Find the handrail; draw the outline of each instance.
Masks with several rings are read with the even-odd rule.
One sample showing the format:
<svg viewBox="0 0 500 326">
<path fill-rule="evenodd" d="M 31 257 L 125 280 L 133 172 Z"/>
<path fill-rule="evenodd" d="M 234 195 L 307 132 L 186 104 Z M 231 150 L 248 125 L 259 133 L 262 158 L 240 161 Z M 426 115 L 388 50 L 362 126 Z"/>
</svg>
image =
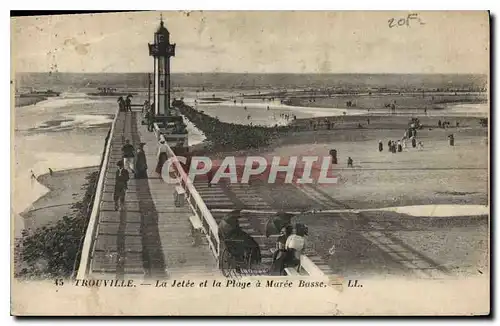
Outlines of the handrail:
<svg viewBox="0 0 500 326">
<path fill-rule="evenodd" d="M 218 234 L 218 226 L 214 218 L 199 194 L 181 165 L 177 159 L 174 159 L 173 162 L 176 171 L 178 175 L 178 181 L 181 187 L 186 191 L 187 201 L 193 211 L 201 220 L 206 222 L 209 229 L 204 231 L 210 231 L 205 233 L 210 247 L 218 263 L 219 260 L 220 248 L 220 242 Z M 168 156 L 172 158 L 176 158 L 177 157 L 168 144 L 166 144 Z M 189 199 L 194 198 L 194 205 Z M 201 215 L 201 219 L 199 215 Z"/>
<path fill-rule="evenodd" d="M 98 223 L 98 219 L 100 207 L 100 203 L 102 196 L 104 184 L 104 180 L 108 164 L 109 164 L 109 159 L 112 140 L 117 119 L 120 112 L 118 108 L 112 123 L 110 134 L 104 155 L 104 160 L 101 166 L 93 204 L 92 212 L 90 217 L 85 235 L 85 237 L 77 275 L 77 279 L 81 279 L 85 278 L 89 268 L 91 252 L 94 242 L 95 233 Z"/>
<path fill-rule="evenodd" d="M 309 257 L 304 254 L 300 256 L 300 268 L 306 271 L 309 276 L 319 277 L 323 277 L 326 276 L 324 272 L 313 262 L 311 260 Z"/>
</svg>

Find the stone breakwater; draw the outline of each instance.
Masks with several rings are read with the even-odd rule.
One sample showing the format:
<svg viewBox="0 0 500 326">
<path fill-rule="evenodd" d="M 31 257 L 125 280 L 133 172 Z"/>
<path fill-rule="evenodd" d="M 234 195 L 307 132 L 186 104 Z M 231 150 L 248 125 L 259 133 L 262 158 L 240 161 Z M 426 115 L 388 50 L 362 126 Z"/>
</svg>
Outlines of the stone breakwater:
<svg viewBox="0 0 500 326">
<path fill-rule="evenodd" d="M 288 126 L 271 127 L 243 125 L 231 123 L 222 122 L 216 118 L 195 109 L 185 104 L 181 101 L 174 101 L 173 105 L 178 108 L 183 115 L 188 119 L 200 130 L 206 135 L 208 141 L 212 144 L 215 149 L 228 150 L 243 150 L 254 149 L 266 146 L 270 144 L 272 140 L 283 134 L 287 133 L 292 129 Z"/>
</svg>

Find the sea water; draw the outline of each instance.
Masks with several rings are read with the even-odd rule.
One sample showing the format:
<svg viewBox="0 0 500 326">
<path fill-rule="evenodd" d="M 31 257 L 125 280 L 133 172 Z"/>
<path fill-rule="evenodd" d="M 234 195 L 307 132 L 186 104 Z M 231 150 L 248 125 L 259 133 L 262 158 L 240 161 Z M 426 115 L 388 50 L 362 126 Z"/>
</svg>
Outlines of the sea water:
<svg viewBox="0 0 500 326">
<path fill-rule="evenodd" d="M 50 190 L 31 178 L 31 171 L 37 176 L 48 173 L 50 168 L 54 171 L 99 165 L 106 136 L 112 121 L 113 116 L 116 111 L 116 99 L 91 99 L 81 94 L 61 94 L 61 97 L 49 99 L 30 106 L 14 108 L 14 156 L 12 204 L 11 208 L 15 216 L 15 230 L 18 235 L 24 226 L 20 213 L 30 209 L 33 202 Z"/>
</svg>

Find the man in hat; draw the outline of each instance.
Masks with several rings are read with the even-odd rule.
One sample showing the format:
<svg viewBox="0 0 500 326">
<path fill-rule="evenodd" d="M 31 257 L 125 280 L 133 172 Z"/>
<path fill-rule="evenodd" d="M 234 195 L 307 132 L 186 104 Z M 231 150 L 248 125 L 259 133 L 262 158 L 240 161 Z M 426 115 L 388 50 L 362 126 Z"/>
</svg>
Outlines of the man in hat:
<svg viewBox="0 0 500 326">
<path fill-rule="evenodd" d="M 121 159 L 117 164 L 118 168 L 116 172 L 115 178 L 115 182 L 114 197 L 113 195 L 115 206 L 115 211 L 119 210 L 119 202 L 122 208 L 124 207 L 126 190 L 128 186 L 127 185 L 129 179 L 129 175 L 128 171 L 124 168 L 124 164 Z"/>
<path fill-rule="evenodd" d="M 144 148 L 145 143 L 141 142 L 138 149 L 136 153 L 135 172 L 135 178 L 138 179 L 148 178 L 147 171 L 147 163 Z"/>
</svg>

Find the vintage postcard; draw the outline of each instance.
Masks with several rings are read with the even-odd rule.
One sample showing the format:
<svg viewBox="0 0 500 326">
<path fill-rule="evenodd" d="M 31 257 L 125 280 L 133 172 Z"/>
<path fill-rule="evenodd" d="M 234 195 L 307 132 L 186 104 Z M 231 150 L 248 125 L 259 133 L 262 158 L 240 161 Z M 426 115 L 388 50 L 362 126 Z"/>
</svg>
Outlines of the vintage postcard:
<svg viewBox="0 0 500 326">
<path fill-rule="evenodd" d="M 18 316 L 45 315 L 185 315 L 252 316 L 307 315 L 316 316 L 481 315 L 490 314 L 490 207 L 489 203 L 490 19 L 487 11 L 148 11 L 132 12 L 11 17 L 12 218 L 11 313 Z"/>
</svg>

